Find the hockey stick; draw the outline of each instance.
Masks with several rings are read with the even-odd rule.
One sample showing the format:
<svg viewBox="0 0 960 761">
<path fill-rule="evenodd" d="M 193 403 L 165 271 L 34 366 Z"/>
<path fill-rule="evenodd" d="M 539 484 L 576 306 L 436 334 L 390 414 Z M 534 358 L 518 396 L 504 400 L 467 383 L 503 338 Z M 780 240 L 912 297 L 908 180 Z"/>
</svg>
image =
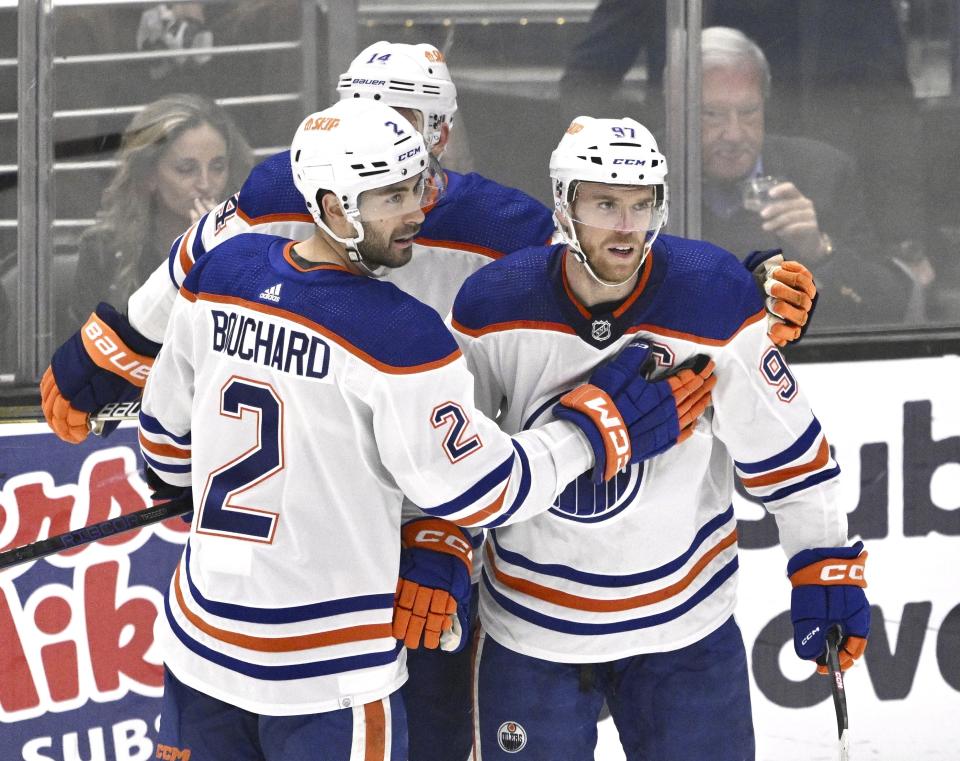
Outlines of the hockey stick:
<svg viewBox="0 0 960 761">
<path fill-rule="evenodd" d="M 140 408 L 140 398 L 132 401 L 124 402 L 114 402 L 106 404 L 90 416 L 88 423 L 90 430 L 94 435 L 101 436 L 103 433 L 104 423 L 111 421 L 138 420 Z"/>
<path fill-rule="evenodd" d="M 839 648 L 843 633 L 838 625 L 833 625 L 826 634 L 827 650 L 827 665 L 829 670 L 828 674 L 831 678 L 831 686 L 838 727 L 840 761 L 848 761 L 849 757 L 848 718 L 844 681 L 839 659 Z"/>
<path fill-rule="evenodd" d="M 62 551 L 93 542 L 106 537 L 139 528 L 190 512 L 193 508 L 192 495 L 188 494 L 183 496 L 137 511 L 106 520 L 0 553 L 0 570 L 8 568 Z"/>
</svg>

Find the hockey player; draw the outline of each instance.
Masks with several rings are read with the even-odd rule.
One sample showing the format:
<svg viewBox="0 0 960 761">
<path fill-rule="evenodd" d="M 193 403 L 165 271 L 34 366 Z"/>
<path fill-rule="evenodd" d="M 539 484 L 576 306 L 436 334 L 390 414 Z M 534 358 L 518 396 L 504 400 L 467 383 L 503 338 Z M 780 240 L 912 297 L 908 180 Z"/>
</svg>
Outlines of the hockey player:
<svg viewBox="0 0 960 761">
<path fill-rule="evenodd" d="M 170 259 L 130 298 L 126 317 L 103 303 L 85 326 L 56 352 L 42 383 L 43 407 L 48 423 L 64 440 L 81 441 L 87 434 L 87 416 L 105 403 L 137 395 L 163 335 L 178 286 L 207 249 L 242 232 L 253 231 L 300 239 L 312 234 L 313 220 L 291 178 L 286 150 L 257 166 L 239 193 L 202 218 L 172 245 Z M 378 274 L 446 315 L 460 285 L 469 274 L 519 248 L 547 242 L 555 229 L 550 211 L 533 198 L 474 174 L 465 175 L 444 171 L 444 193 L 428 211 L 411 248 L 411 262 Z M 441 158 L 457 108 L 456 93 L 441 52 L 429 44 L 413 45 L 377 42 L 359 54 L 337 84 L 343 99 L 374 99 L 397 108 L 420 126 L 433 158 Z M 419 718 L 411 726 L 411 760 L 438 761 L 466 756 L 471 740 L 469 705 L 469 654 L 443 655 L 420 651 L 410 655 L 411 679 L 404 689 L 410 710 Z M 767 280 L 766 288 L 781 299 L 771 306 L 770 330 L 778 343 L 797 336 L 816 293 L 810 278 L 787 262 Z M 102 333 L 108 340 L 95 340 Z M 435 738 L 445 738 L 439 747 Z"/>
<path fill-rule="evenodd" d="M 734 466 L 745 487 L 776 516 L 793 586 L 792 611 L 797 655 L 808 659 L 823 657 L 826 631 L 836 624 L 842 628 L 844 668 L 864 651 L 870 612 L 864 593 L 862 543 L 848 546 L 846 516 L 834 497 L 838 470 L 820 426 L 783 357 L 767 336 L 763 305 L 750 276 L 732 255 L 710 244 L 661 234 L 667 211 L 666 163 L 650 133 L 633 119 L 575 118 L 550 159 L 559 244 L 521 250 L 469 277 L 455 300 L 451 325 L 476 379 L 478 407 L 500 412 L 501 428 L 511 433 L 532 431 L 554 419 L 554 402 L 589 376 L 596 365 L 641 339 L 654 377 L 706 352 L 718 366 L 712 408 L 699 420 L 691 439 L 597 487 L 586 473 L 560 495 L 553 508 L 525 523 L 491 529 L 484 547 L 475 678 L 476 759 L 482 761 L 515 757 L 542 761 L 594 759 L 597 715 L 606 699 L 629 760 L 741 761 L 755 757 L 744 644 L 734 617 L 737 558 L 736 525 L 732 504 Z"/>
<path fill-rule="evenodd" d="M 56 351 L 41 383 L 42 410 L 50 427 L 62 440 L 78 444 L 89 434 L 88 417 L 105 404 L 138 396 L 162 338 L 177 289 L 196 260 L 213 246 L 241 232 L 258 232 L 296 239 L 311 235 L 312 220 L 288 173 L 289 155 L 285 150 L 256 166 L 240 191 L 220 204 L 174 241 L 168 258 L 130 298 L 125 313 L 103 303 L 82 328 Z M 444 193 L 428 214 L 414 244 L 410 264 L 381 274 L 445 316 L 456 293 L 466 276 L 488 263 L 525 246 L 549 242 L 554 230 L 550 211 L 533 198 L 475 174 L 464 175 L 443 170 Z M 338 81 L 341 98 L 372 98 L 398 109 L 418 123 L 434 159 L 442 157 L 457 108 L 456 91 L 441 52 L 429 44 L 411 45 L 380 41 L 362 51 Z M 808 271 L 796 262 L 785 262 L 782 267 L 765 267 L 752 257 L 747 266 L 756 267 L 761 285 L 768 292 L 770 338 L 779 346 L 796 339 L 807 322 L 816 292 Z M 108 339 L 96 342 L 101 333 Z"/>
<path fill-rule="evenodd" d="M 425 144 L 414 127 L 390 107 L 365 100 L 343 102 L 303 120 L 290 148 L 293 176 L 316 225 L 314 235 L 300 242 L 254 233 L 235 236 L 198 261 L 183 283 L 144 394 L 139 437 L 144 459 L 168 488 L 190 489 L 196 506 L 191 534 L 169 590 L 159 640 L 166 668 L 159 744 L 196 758 L 244 758 L 279 761 L 407 758 L 406 721 L 397 690 L 405 677 L 404 650 L 391 634 L 400 547 L 401 501 L 404 493 L 428 515 L 470 527 L 504 525 L 529 518 L 549 506 L 568 482 L 589 468 L 602 480 L 689 435 L 714 383 L 708 362 L 673 374 L 669 381 L 648 382 L 637 373 L 636 353 L 626 352 L 561 401 L 558 421 L 510 437 L 474 410 L 472 378 L 453 338 L 436 312 L 388 283 L 364 275 L 372 270 L 405 265 L 423 216 L 424 193 L 433 190 Z"/>
</svg>

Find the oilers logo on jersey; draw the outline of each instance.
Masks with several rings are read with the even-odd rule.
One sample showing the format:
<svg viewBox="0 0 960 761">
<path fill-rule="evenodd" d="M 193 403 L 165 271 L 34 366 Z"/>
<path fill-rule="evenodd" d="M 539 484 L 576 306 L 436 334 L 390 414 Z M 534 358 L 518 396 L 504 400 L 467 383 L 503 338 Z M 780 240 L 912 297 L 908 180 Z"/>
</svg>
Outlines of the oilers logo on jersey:
<svg viewBox="0 0 960 761">
<path fill-rule="evenodd" d="M 641 463 L 630 465 L 607 483 L 595 484 L 589 471 L 568 484 L 555 501 L 552 508 L 548 512 L 558 517 L 582 523 L 596 523 L 608 520 L 617 515 L 637 498 L 643 483 L 644 465 Z M 535 411 L 525 422 L 522 429 L 527 430 L 539 426 L 552 417 L 549 412 L 566 390 L 535 406 Z"/>
</svg>

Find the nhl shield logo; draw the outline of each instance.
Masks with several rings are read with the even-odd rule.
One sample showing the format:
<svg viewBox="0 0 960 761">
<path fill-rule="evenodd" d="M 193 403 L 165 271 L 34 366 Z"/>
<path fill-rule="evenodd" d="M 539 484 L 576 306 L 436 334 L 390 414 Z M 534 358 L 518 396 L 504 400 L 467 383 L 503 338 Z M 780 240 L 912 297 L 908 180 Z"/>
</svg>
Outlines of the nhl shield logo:
<svg viewBox="0 0 960 761">
<path fill-rule="evenodd" d="M 607 320 L 597 320 L 593 321 L 591 330 L 592 338 L 596 341 L 607 341 L 611 336 L 611 323 Z"/>
<path fill-rule="evenodd" d="M 501 749 L 508 753 L 517 753 L 523 749 L 527 743 L 527 735 L 525 730 L 519 723 L 507 721 L 501 724 L 498 730 L 498 742 Z"/>
</svg>

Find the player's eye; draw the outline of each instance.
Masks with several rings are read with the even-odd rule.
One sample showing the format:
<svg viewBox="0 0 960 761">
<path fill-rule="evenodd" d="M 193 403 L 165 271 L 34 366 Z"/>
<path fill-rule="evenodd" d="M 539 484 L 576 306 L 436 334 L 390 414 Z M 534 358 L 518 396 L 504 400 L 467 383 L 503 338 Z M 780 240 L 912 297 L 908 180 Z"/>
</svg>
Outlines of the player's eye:
<svg viewBox="0 0 960 761">
<path fill-rule="evenodd" d="M 175 171 L 182 176 L 187 176 L 196 173 L 199 169 L 197 162 L 190 160 L 192 161 L 181 162 L 175 165 Z"/>
<path fill-rule="evenodd" d="M 214 159 L 210 164 L 210 171 L 220 173 L 227 172 L 227 163 L 226 159 L 222 158 Z"/>
</svg>

